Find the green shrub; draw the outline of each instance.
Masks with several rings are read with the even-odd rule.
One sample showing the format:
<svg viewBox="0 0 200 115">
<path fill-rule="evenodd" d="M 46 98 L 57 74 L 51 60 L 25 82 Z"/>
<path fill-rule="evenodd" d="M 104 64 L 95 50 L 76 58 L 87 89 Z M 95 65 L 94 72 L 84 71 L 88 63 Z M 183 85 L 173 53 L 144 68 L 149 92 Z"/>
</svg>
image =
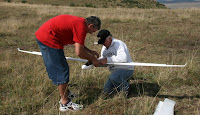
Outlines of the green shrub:
<svg viewBox="0 0 200 115">
<path fill-rule="evenodd" d="M 73 6 L 71 7 L 77 6 L 73 3 L 69 3 L 71 4 L 68 6 Z"/>
<path fill-rule="evenodd" d="M 22 3 L 26 3 L 28 1 L 24 0 L 21 0 Z"/>
<path fill-rule="evenodd" d="M 95 6 L 91 3 L 85 3 L 85 7 L 91 7 L 96 8 L 96 6 Z"/>
</svg>

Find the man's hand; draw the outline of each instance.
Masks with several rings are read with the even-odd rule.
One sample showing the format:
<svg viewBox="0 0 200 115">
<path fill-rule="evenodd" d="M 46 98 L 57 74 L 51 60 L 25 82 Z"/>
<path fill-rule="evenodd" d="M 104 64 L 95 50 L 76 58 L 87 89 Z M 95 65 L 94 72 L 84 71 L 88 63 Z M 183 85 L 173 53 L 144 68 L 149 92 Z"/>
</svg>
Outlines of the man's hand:
<svg viewBox="0 0 200 115">
<path fill-rule="evenodd" d="M 105 65 L 107 62 L 107 58 L 104 58 L 99 60 L 101 65 Z"/>
<path fill-rule="evenodd" d="M 86 59 L 90 61 L 92 61 L 92 62 L 95 67 L 99 66 L 100 62 L 97 58 L 99 57 L 99 54 L 97 52 L 93 51 L 82 45 L 78 43 L 73 44 L 75 45 L 75 51 L 77 55 L 81 58 Z"/>
<path fill-rule="evenodd" d="M 96 59 L 95 61 L 92 61 L 92 64 L 96 67 L 98 67 L 100 63 L 100 61 Z"/>
</svg>

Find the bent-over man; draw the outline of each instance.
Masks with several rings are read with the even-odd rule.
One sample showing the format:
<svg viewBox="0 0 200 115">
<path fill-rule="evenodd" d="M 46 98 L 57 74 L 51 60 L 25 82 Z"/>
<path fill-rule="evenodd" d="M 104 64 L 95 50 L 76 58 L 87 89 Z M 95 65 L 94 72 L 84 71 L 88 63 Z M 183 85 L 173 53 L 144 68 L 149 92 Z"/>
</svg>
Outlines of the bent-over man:
<svg viewBox="0 0 200 115">
<path fill-rule="evenodd" d="M 87 18 L 85 18 L 64 14 L 64 15 L 60 15 L 53 18 L 44 23 L 37 31 L 35 34 L 37 39 L 38 44 L 40 48 L 49 78 L 52 80 L 53 84 L 58 86 L 59 92 L 61 97 L 60 102 L 60 106 L 59 110 L 61 111 L 74 110 L 78 110 L 82 108 L 82 106 L 72 102 L 70 98 L 68 98 L 68 93 L 69 71 L 69 67 L 66 59 L 64 54 L 63 47 L 66 45 L 70 44 L 74 44 L 75 46 L 75 51 L 77 55 L 81 58 L 83 58 L 89 60 L 96 66 L 100 65 L 98 60 L 99 54 L 95 51 L 89 49 L 85 46 L 84 45 L 85 38 L 87 33 L 91 34 L 96 31 L 100 29 L 101 25 L 101 20 L 97 17 L 95 16 L 91 16 Z"/>
</svg>

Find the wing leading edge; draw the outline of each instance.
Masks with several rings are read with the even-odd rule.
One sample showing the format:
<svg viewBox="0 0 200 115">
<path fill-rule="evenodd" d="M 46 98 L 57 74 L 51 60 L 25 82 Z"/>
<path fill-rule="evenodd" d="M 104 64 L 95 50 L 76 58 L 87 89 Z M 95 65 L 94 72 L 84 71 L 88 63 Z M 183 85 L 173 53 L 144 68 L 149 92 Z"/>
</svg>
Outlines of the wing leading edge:
<svg viewBox="0 0 200 115">
<path fill-rule="evenodd" d="M 171 65 L 163 64 L 149 63 L 145 63 L 133 62 L 131 63 L 107 63 L 107 65 L 122 65 L 127 66 L 125 65 L 140 66 L 147 66 L 162 67 L 184 67 L 188 64 L 187 63 L 184 65 Z M 22 50 L 18 48 L 17 48 L 19 52 L 21 52 L 37 55 L 42 55 L 41 52 L 32 51 L 28 51 Z M 88 60 L 75 58 L 69 57 L 64 57 L 68 60 L 79 61 L 84 62 L 88 62 Z M 83 66 L 82 69 L 84 69 Z M 84 67 L 86 67 L 85 65 Z"/>
</svg>

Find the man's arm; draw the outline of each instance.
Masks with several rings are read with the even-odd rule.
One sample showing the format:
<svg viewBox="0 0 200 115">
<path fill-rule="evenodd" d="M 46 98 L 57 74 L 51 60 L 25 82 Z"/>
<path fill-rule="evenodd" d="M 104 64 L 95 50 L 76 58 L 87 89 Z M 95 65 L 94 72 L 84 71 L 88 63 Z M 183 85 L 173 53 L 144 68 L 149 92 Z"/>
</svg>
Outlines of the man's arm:
<svg viewBox="0 0 200 115">
<path fill-rule="evenodd" d="M 110 63 L 120 63 L 127 62 L 128 58 L 127 60 L 127 55 L 128 51 L 127 53 L 126 48 L 127 48 L 125 44 L 119 44 L 115 47 L 113 47 L 108 50 L 111 50 L 111 52 L 115 52 L 115 50 L 117 54 L 115 55 L 110 56 L 112 57 L 104 57 L 101 59 L 100 60 L 100 64 L 105 65 L 103 64 Z M 102 51 L 101 50 L 101 55 L 103 55 L 103 51 Z M 103 47 L 102 49 L 103 50 Z"/>
<path fill-rule="evenodd" d="M 107 57 L 107 62 L 110 63 L 120 63 L 127 62 L 128 58 L 127 60 L 127 54 L 128 52 L 126 50 L 125 45 L 124 47 L 121 43 L 120 45 L 115 47 L 116 48 L 112 50 L 116 50 L 116 55 L 112 55 L 111 57 Z"/>
<path fill-rule="evenodd" d="M 99 58 L 99 54 L 95 51 L 91 50 L 85 46 L 84 45 L 85 50 L 96 57 Z"/>
<path fill-rule="evenodd" d="M 101 57 L 99 59 L 101 65 L 105 65 L 107 63 L 107 59 L 103 54 L 103 53 L 105 49 L 104 45 L 101 50 Z"/>
<path fill-rule="evenodd" d="M 89 49 L 87 48 L 86 50 L 85 46 L 82 45 L 78 43 L 73 44 L 75 45 L 75 51 L 77 55 L 81 58 L 86 59 L 90 61 L 92 61 L 93 65 L 98 66 L 99 64 L 99 59 L 98 61 L 97 57 L 94 57 L 97 55 L 94 55 L 90 53 L 89 54 Z"/>
</svg>

